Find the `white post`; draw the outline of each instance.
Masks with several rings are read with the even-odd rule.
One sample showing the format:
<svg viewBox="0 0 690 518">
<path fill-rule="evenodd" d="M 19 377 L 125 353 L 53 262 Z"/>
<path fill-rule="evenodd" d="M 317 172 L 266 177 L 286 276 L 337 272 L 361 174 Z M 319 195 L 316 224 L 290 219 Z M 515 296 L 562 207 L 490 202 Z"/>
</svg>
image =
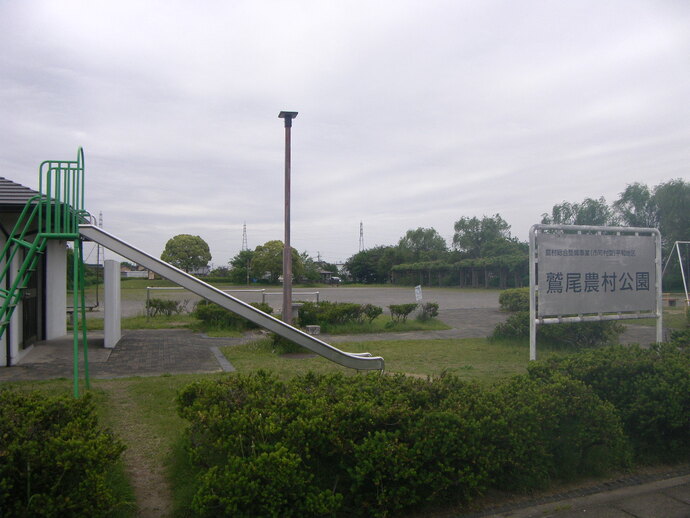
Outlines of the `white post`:
<svg viewBox="0 0 690 518">
<path fill-rule="evenodd" d="M 104 260 L 104 267 L 105 298 L 104 305 L 104 347 L 109 348 L 115 348 L 121 337 L 121 295 L 120 272 L 120 262 L 112 260 Z"/>
<path fill-rule="evenodd" d="M 663 294 L 662 281 L 663 273 L 662 266 L 661 235 L 658 229 L 655 234 L 656 246 L 656 258 L 655 262 L 656 270 L 656 296 L 657 306 L 656 310 L 657 314 L 656 325 L 656 342 L 660 344 L 663 340 Z M 682 262 L 679 263 L 682 271 Z"/>
<path fill-rule="evenodd" d="M 537 275 L 536 240 L 537 227 L 533 226 L 530 230 L 529 235 L 529 268 L 530 296 L 529 307 L 530 331 L 530 361 L 534 361 L 537 359 L 536 340 L 536 334 L 537 330 L 536 317 Z"/>
</svg>

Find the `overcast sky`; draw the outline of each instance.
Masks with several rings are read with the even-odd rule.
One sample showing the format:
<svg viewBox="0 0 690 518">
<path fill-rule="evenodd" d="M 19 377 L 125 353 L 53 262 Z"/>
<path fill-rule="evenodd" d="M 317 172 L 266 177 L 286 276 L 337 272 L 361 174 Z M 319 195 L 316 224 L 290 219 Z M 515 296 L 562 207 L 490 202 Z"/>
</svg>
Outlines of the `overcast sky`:
<svg viewBox="0 0 690 518">
<path fill-rule="evenodd" d="M 433 227 L 451 243 L 454 222 L 463 216 L 501 215 L 511 226 L 512 234 L 526 241 L 529 227 L 556 203 L 603 196 L 611 203 L 628 183 L 641 182 L 653 186 L 672 178 L 690 178 L 690 3 L 686 1 L 492 1 L 488 0 L 352 1 L 66 1 L 0 0 L 0 175 L 37 189 L 37 167 L 45 159 L 75 159 L 79 145 L 85 149 L 88 209 L 96 216 L 102 211 L 105 229 L 158 257 L 169 237 L 182 233 L 199 235 L 209 243 L 215 266 L 223 265 L 240 250 L 245 221 L 249 248 L 283 237 L 284 131 L 280 110 L 299 111 L 292 130 L 292 246 L 332 262 L 345 260 L 359 250 L 359 229 L 363 222 L 365 247 L 394 244 L 409 228 Z"/>
</svg>

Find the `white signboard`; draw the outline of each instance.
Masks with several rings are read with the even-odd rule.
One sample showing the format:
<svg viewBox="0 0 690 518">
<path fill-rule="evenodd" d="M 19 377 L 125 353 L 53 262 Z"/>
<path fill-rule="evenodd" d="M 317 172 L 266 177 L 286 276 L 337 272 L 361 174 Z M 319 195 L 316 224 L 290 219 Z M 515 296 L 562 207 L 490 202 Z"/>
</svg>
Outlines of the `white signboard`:
<svg viewBox="0 0 690 518">
<path fill-rule="evenodd" d="M 656 242 L 654 235 L 627 235 L 549 234 L 545 233 L 538 236 L 538 284 L 537 313 L 539 317 L 559 315 L 570 315 L 612 312 L 654 311 L 656 307 Z"/>
<path fill-rule="evenodd" d="M 662 341 L 663 317 L 661 302 L 661 236 L 657 229 L 644 228 L 559 225 L 534 225 L 530 231 L 530 360 L 536 360 L 536 337 L 538 325 L 646 318 L 656 318 L 656 341 Z"/>
<path fill-rule="evenodd" d="M 422 301 L 422 287 L 423 286 L 419 285 L 415 287 L 415 298 L 417 303 L 421 303 Z"/>
</svg>

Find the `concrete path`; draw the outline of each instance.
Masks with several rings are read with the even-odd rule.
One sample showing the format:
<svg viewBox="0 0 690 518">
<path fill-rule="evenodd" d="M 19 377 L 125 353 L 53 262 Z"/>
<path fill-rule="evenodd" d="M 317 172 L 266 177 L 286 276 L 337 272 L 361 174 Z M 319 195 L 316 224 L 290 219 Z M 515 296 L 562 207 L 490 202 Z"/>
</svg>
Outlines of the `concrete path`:
<svg viewBox="0 0 690 518">
<path fill-rule="evenodd" d="M 690 518 L 690 465 L 672 472 L 654 476 L 633 476 L 599 486 L 588 488 L 580 488 L 566 494 L 559 494 L 531 503 L 506 505 L 499 510 L 494 509 L 478 513 L 460 515 L 458 518 L 582 518 Z"/>
</svg>

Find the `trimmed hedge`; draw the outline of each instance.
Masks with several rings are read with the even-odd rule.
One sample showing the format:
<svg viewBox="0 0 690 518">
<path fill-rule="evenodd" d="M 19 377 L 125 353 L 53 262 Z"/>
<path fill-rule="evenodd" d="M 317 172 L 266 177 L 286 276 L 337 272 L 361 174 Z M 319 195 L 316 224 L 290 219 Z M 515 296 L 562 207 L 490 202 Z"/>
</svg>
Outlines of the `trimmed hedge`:
<svg viewBox="0 0 690 518">
<path fill-rule="evenodd" d="M 89 395 L 77 400 L 61 397 L 49 397 L 35 392 L 25 393 L 2 390 L 0 396 L 0 515 L 25 517 L 104 516 L 118 505 L 105 478 L 124 450 L 124 444 L 98 426 L 94 404 Z"/>
<path fill-rule="evenodd" d="M 559 374 L 519 377 L 489 390 L 448 375 L 432 380 L 374 374 L 355 376 L 307 374 L 284 381 L 267 372 L 194 383 L 181 391 L 178 398 L 180 415 L 190 422 L 188 433 L 190 459 L 198 470 L 196 493 L 187 511 L 195 516 L 387 516 L 432 503 L 467 502 L 490 487 L 528 489 L 545 486 L 552 479 L 571 479 L 594 471 L 602 472 L 628 465 L 630 449 L 614 406 L 601 400 L 588 386 Z"/>
<path fill-rule="evenodd" d="M 203 325 L 207 328 L 235 329 L 240 330 L 257 328 L 258 326 L 238 315 L 214 303 L 204 300 L 200 300 L 196 305 L 192 315 L 202 321 Z M 250 305 L 268 314 L 272 313 L 272 307 L 265 303 L 251 303 Z"/>
<path fill-rule="evenodd" d="M 529 311 L 529 288 L 514 288 L 502 291 L 499 296 L 499 304 L 501 309 L 505 311 L 515 312 L 522 311 Z"/>
<path fill-rule="evenodd" d="M 587 351 L 580 354 L 530 366 L 530 374 L 537 376 L 556 371 L 581 381 L 590 386 L 599 397 L 613 404 L 621 416 L 625 430 L 633 445 L 637 457 L 642 460 L 652 460 L 671 461 L 690 458 L 690 349 L 687 345 L 683 348 L 672 345 L 659 345 L 646 349 L 635 346 L 627 347 L 617 346 Z"/>
<path fill-rule="evenodd" d="M 299 321 L 301 325 L 319 325 L 327 329 L 329 325 L 336 325 L 354 323 L 362 323 L 366 319 L 371 322 L 382 313 L 382 308 L 369 304 L 359 305 L 361 304 L 338 302 L 322 301 L 318 303 L 312 302 L 303 302 L 298 311 Z"/>
</svg>

